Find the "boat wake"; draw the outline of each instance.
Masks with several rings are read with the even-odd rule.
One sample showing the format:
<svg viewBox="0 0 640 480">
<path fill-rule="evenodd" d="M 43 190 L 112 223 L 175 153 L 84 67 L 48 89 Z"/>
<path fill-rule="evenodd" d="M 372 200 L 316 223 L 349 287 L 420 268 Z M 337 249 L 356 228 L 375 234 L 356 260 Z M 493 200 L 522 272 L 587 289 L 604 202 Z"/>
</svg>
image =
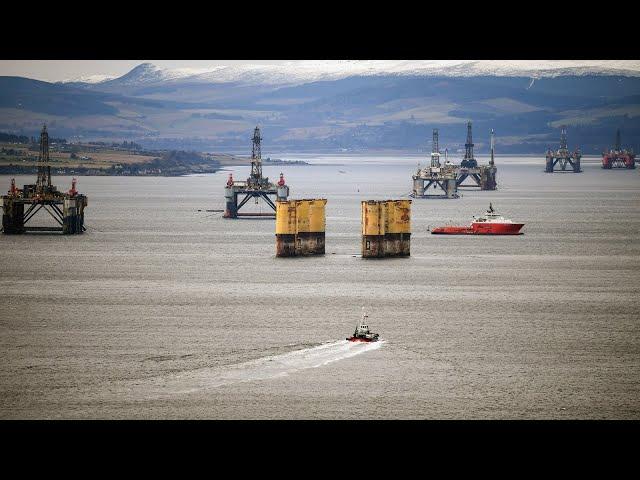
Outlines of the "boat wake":
<svg viewBox="0 0 640 480">
<path fill-rule="evenodd" d="M 160 397 L 169 395 L 190 393 L 238 383 L 265 380 L 287 376 L 292 373 L 306 369 L 319 367 L 373 350 L 380 348 L 384 341 L 365 343 L 342 340 L 278 355 L 268 356 L 238 364 L 221 367 L 200 369 L 167 376 L 145 379 L 136 383 L 135 390 L 146 397 Z"/>
</svg>

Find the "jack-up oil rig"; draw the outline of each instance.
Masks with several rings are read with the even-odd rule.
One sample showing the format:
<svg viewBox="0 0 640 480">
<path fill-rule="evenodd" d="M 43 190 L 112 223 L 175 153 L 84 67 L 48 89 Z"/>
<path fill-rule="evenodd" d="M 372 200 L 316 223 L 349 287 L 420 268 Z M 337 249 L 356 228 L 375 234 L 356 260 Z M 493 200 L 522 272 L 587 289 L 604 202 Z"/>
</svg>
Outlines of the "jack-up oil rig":
<svg viewBox="0 0 640 480">
<path fill-rule="evenodd" d="M 633 150 L 622 150 L 621 145 L 620 130 L 618 129 L 616 133 L 616 140 L 615 149 L 610 149 L 609 152 L 602 153 L 602 168 L 606 169 L 619 168 L 635 169 L 635 155 Z"/>
<path fill-rule="evenodd" d="M 491 131 L 491 156 L 489 165 L 479 166 L 473 152 L 472 129 L 470 121 L 467 125 L 467 141 L 465 145 L 465 155 L 459 167 L 446 159 L 443 166 L 440 162 L 439 139 L 438 129 L 433 129 L 433 138 L 431 158 L 431 165 L 422 169 L 420 167 L 413 176 L 413 192 L 409 195 L 414 198 L 459 198 L 457 191 L 459 187 L 478 187 L 482 190 L 495 190 L 497 186 L 496 179 L 497 168 L 495 164 L 494 153 L 494 130 Z M 462 185 L 467 178 L 471 178 L 476 185 Z M 437 193 L 430 193 L 431 185 Z"/>
<path fill-rule="evenodd" d="M 581 173 L 580 163 L 581 155 L 579 148 L 572 153 L 570 153 L 567 147 L 567 139 L 566 126 L 562 126 L 561 131 L 561 135 L 560 148 L 556 151 L 548 150 L 546 156 L 546 166 L 545 171 L 548 173 L 553 173 L 556 165 L 559 164 L 562 171 L 567 171 L 567 165 L 571 166 L 574 173 Z"/>
<path fill-rule="evenodd" d="M 261 142 L 260 130 L 257 125 L 254 130 L 251 163 L 251 173 L 245 182 L 233 180 L 232 174 L 230 174 L 225 189 L 225 199 L 226 203 L 224 215 L 224 218 L 236 218 L 240 216 L 275 217 L 276 207 L 274 203 L 269 197 L 270 195 L 275 196 L 277 201 L 286 201 L 289 193 L 289 188 L 286 184 L 282 172 L 277 184 L 270 183 L 268 177 L 262 177 Z M 256 205 L 261 197 L 273 209 L 273 213 L 252 213 L 246 212 L 240 213 L 239 210 L 252 198 L 254 197 Z M 244 195 L 246 196 L 238 203 L 238 195 Z"/>
<path fill-rule="evenodd" d="M 12 179 L 10 189 L 7 195 L 2 196 L 3 204 L 3 218 L 2 225 L 4 234 L 20 234 L 32 231 L 59 231 L 65 234 L 82 234 L 86 229 L 84 225 L 84 209 L 87 205 L 87 196 L 77 193 L 76 186 L 76 178 L 72 182 L 72 188 L 67 192 L 60 192 L 51 182 L 51 170 L 49 162 L 49 138 L 45 124 L 41 132 L 40 139 L 40 149 L 37 166 L 37 184 L 24 185 L 23 189 L 18 189 L 15 184 L 15 179 Z M 42 209 L 49 213 L 59 225 L 58 227 L 29 226 L 25 225 Z"/>
</svg>

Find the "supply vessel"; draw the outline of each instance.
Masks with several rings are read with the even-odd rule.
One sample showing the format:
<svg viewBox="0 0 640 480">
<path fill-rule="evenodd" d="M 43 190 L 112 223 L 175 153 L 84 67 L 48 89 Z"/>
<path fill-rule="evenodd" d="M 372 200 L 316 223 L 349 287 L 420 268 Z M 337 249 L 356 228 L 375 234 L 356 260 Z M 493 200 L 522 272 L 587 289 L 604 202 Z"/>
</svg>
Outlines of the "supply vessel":
<svg viewBox="0 0 640 480">
<path fill-rule="evenodd" d="M 379 334 L 371 332 L 368 325 L 368 316 L 365 311 L 363 306 L 362 317 L 359 323 L 356 327 L 354 334 L 350 337 L 345 339 L 352 342 L 375 342 L 379 340 Z"/>
<path fill-rule="evenodd" d="M 462 235 L 466 234 L 475 235 L 519 235 L 521 228 L 525 225 L 522 223 L 515 223 L 510 220 L 505 218 L 494 211 L 491 202 L 489 208 L 484 215 L 478 218 L 474 217 L 474 219 L 469 226 L 446 226 L 434 228 L 431 232 L 433 234 L 443 234 Z"/>
</svg>

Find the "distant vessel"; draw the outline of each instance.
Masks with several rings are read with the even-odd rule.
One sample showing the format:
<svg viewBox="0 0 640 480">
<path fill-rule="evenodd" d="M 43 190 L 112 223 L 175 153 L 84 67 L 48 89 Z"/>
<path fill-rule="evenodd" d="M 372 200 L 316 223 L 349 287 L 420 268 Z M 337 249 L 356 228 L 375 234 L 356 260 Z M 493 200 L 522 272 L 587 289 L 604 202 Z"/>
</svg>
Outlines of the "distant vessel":
<svg viewBox="0 0 640 480">
<path fill-rule="evenodd" d="M 510 219 L 506 219 L 494 211 L 491 202 L 489 208 L 485 214 L 478 218 L 474 217 L 474 221 L 468 226 L 447 226 L 434 228 L 431 232 L 433 234 L 464 234 L 487 235 L 518 235 L 524 223 L 513 223 Z"/>
<path fill-rule="evenodd" d="M 379 334 L 371 332 L 368 326 L 368 316 L 364 310 L 363 306 L 363 312 L 362 317 L 354 332 L 353 336 L 346 338 L 346 340 L 353 342 L 374 342 L 379 340 Z"/>
</svg>

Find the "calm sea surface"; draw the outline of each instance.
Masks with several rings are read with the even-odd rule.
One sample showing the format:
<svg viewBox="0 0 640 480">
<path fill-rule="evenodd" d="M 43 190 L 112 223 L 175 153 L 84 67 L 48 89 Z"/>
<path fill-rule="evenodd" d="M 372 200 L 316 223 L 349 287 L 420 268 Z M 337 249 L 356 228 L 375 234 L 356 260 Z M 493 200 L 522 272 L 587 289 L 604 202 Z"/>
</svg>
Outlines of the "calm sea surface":
<svg viewBox="0 0 640 480">
<path fill-rule="evenodd" d="M 543 173 L 545 159 L 497 157 L 499 191 L 463 191 L 462 199 L 413 201 L 411 258 L 372 260 L 360 259 L 360 200 L 399 198 L 411 192 L 411 175 L 420 157 L 311 156 L 282 154 L 279 158 L 308 160 L 312 166 L 263 167 L 272 180 L 283 170 L 293 198 L 327 197 L 326 256 L 317 258 L 276 259 L 273 219 L 229 220 L 205 209 L 223 209 L 223 187 L 230 170 L 238 180 L 248 176 L 249 167 L 238 167 L 212 175 L 175 178 L 113 177 L 79 177 L 78 188 L 90 198 L 85 217 L 88 232 L 79 236 L 40 235 L 0 236 L 0 418 L 197 418 L 230 419 L 287 418 L 353 419 L 640 418 L 640 170 L 602 170 L 595 159 L 583 161 L 584 173 Z M 445 223 L 466 224 L 490 204 L 508 218 L 526 223 L 523 236 L 509 237 L 433 236 L 427 228 Z M 370 326 L 384 341 L 377 344 L 353 345 L 343 340 L 353 331 L 363 305 L 368 309 Z M 59 189 L 69 189 L 71 177 L 53 177 Z M 34 218 L 34 224 L 50 225 L 43 211 Z M 33 183 L 36 176 L 17 176 L 16 184 Z M 10 177 L 0 176 L 2 191 L 9 187 Z M 266 205 L 251 205 L 252 210 L 268 212 Z"/>
</svg>

